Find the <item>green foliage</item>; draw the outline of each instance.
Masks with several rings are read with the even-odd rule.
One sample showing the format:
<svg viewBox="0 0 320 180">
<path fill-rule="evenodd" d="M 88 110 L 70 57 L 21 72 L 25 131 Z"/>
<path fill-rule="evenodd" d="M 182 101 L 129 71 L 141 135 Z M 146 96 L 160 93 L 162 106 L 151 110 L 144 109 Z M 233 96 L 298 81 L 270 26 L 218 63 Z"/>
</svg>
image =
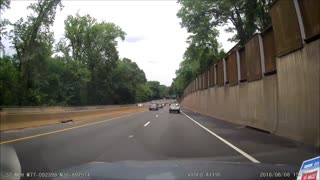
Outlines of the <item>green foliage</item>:
<svg viewBox="0 0 320 180">
<path fill-rule="evenodd" d="M 0 104 L 5 105 L 14 105 L 18 104 L 18 99 L 17 95 L 19 94 L 19 74 L 16 63 L 15 62 L 12 58 L 6 56 L 0 59 Z"/>
<path fill-rule="evenodd" d="M 167 86 L 163 85 L 162 85 L 157 81 L 147 81 L 143 87 L 145 92 L 146 90 L 147 94 L 146 94 L 150 101 L 151 100 L 158 99 L 162 99 L 168 96 L 168 92 L 169 88 Z"/>
<path fill-rule="evenodd" d="M 0 10 L 3 11 L 8 8 L 10 8 L 10 0 L 0 0 Z"/>
<path fill-rule="evenodd" d="M 70 47 L 69 51 L 70 50 L 74 59 L 79 61 L 86 66 L 91 69 L 95 67 L 100 63 L 108 64 L 109 63 L 114 63 L 118 58 L 118 53 L 116 49 L 117 43 L 116 39 L 120 37 L 123 41 L 126 33 L 121 30 L 121 28 L 112 23 L 103 22 L 99 23 L 93 18 L 89 15 L 81 16 L 78 13 L 75 17 L 70 15 L 69 15 L 65 21 L 65 39 L 61 41 L 65 43 L 65 48 Z"/>
<path fill-rule="evenodd" d="M 10 22 L 6 19 L 0 19 L 1 20 L 0 23 L 0 51 L 3 55 L 5 53 L 4 46 L 2 42 L 2 39 L 6 38 L 4 39 L 6 39 L 8 35 L 8 31 L 6 30 L 6 26 L 10 24 Z"/>
<path fill-rule="evenodd" d="M 228 40 L 238 42 L 242 45 L 255 33 L 261 31 L 269 25 L 271 21 L 268 8 L 273 0 L 179 0 L 178 2 L 181 6 L 181 8 L 176 15 L 181 19 L 181 26 L 186 28 L 191 35 L 188 38 L 189 47 L 187 49 L 184 54 L 184 58 L 176 72 L 176 77 L 171 85 L 170 92 L 179 95 L 181 95 L 189 83 L 199 74 L 208 68 L 210 64 L 215 63 L 222 59 L 225 55 L 224 50 L 220 48 L 217 38 L 219 34 L 216 28 L 219 26 L 223 26 L 231 22 L 232 26 L 227 27 L 225 31 L 232 32 L 236 31 L 236 35 Z"/>
<path fill-rule="evenodd" d="M 188 38 L 187 42 L 189 43 L 189 46 L 185 52 L 184 56 L 184 60 L 189 61 L 199 61 L 199 70 L 197 71 L 202 71 L 208 67 L 208 65 L 212 64 L 215 59 L 217 59 L 220 51 L 219 48 L 219 44 L 217 40 L 219 33 L 216 27 L 216 22 L 213 21 L 211 16 L 207 13 L 207 9 L 210 7 L 210 3 L 203 3 L 202 1 L 188 0 L 179 1 L 182 6 L 177 15 L 181 20 L 181 26 L 186 28 L 189 33 L 192 33 Z"/>
<path fill-rule="evenodd" d="M 10 0 L 0 0 L 0 50 L 4 55 L 4 46 L 2 42 L 2 39 L 7 38 L 8 33 L 6 29 L 6 26 L 10 24 L 9 20 L 1 18 L 1 16 L 6 9 L 9 8 L 10 8 Z"/>
<path fill-rule="evenodd" d="M 8 34 L 17 53 L 13 56 L 0 58 L 0 92 L 0 106 L 6 106 L 19 105 L 32 106 L 47 105 L 45 106 L 60 105 L 64 106 L 73 105 L 123 104 L 148 101 L 154 98 L 164 98 L 168 93 L 168 88 L 158 82 L 147 82 L 144 71 L 140 69 L 136 63 L 126 58 L 120 60 L 118 56 L 117 45 L 117 40 L 125 38 L 125 32 L 115 24 L 107 22 L 99 22 L 89 15 L 81 16 L 77 14 L 74 16 L 68 16 L 65 21 L 65 36 L 53 47 L 53 32 L 49 29 L 53 24 L 57 7 L 62 7 L 60 0 L 40 0 L 28 7 L 34 12 L 25 19 L 21 18 L 16 22 L 12 24 L 13 30 Z M 1 1 L 1 5 L 4 3 L 8 4 L 9 0 Z M 1 26 L 1 33 L 5 31 L 4 26 Z"/>
<path fill-rule="evenodd" d="M 157 81 L 149 81 L 148 83 L 147 81 L 147 86 L 149 87 L 152 92 L 151 95 L 151 99 L 160 99 L 160 90 L 159 86 L 160 88 L 160 83 Z"/>
<path fill-rule="evenodd" d="M 149 87 L 146 83 L 139 85 L 136 90 L 135 94 L 135 98 L 136 102 L 145 102 L 151 100 L 152 94 L 153 93 Z"/>
<path fill-rule="evenodd" d="M 52 58 L 47 61 L 46 71 L 47 71 L 46 75 L 41 78 L 43 78 L 41 91 L 47 94 L 46 98 L 39 104 L 54 105 L 82 105 L 86 104 L 87 100 L 87 96 L 81 93 L 86 90 L 86 85 L 89 80 L 90 76 L 90 72 L 82 65 L 75 61 L 63 61 L 63 59 L 56 58 Z"/>
<path fill-rule="evenodd" d="M 68 16 L 65 22 L 65 38 L 61 40 L 57 48 L 59 50 L 63 53 L 65 58 L 74 60 L 85 66 L 90 72 L 90 80 L 87 85 L 87 95 L 89 104 L 106 104 L 113 103 L 112 99 L 114 95 L 112 91 L 112 71 L 115 67 L 118 60 L 118 52 L 116 48 L 117 44 L 116 38 L 124 39 L 125 33 L 121 29 L 121 28 L 112 23 L 102 22 L 100 23 L 89 15 L 81 16 L 78 14 L 75 16 Z M 118 100 L 116 102 L 120 103 L 125 102 L 122 100 Z M 130 102 L 134 100 L 128 98 L 126 101 Z"/>
<path fill-rule="evenodd" d="M 13 29 L 10 33 L 10 38 L 16 51 L 16 57 L 18 61 L 19 80 L 20 86 L 19 105 L 26 105 L 24 104 L 33 105 L 42 104 L 47 95 L 46 93 L 41 91 L 44 81 L 43 77 L 46 73 L 45 69 L 47 61 L 52 54 L 53 33 L 49 30 L 53 23 L 57 7 L 61 6 L 60 0 L 40 0 L 36 3 L 31 4 L 28 8 L 34 11 L 26 19 L 20 18 L 17 22 L 13 23 Z"/>
<path fill-rule="evenodd" d="M 137 101 L 137 96 L 136 98 L 137 93 L 139 94 L 138 90 L 142 88 L 141 86 L 143 86 L 146 81 L 146 78 L 144 72 L 138 67 L 136 63 L 131 61 L 130 59 L 125 58 L 122 60 L 117 61 L 117 65 L 112 75 L 113 77 L 113 89 L 115 92 L 113 97 L 114 103 L 120 104 L 127 103 L 133 103 Z"/>
<path fill-rule="evenodd" d="M 217 26 L 225 25 L 229 22 L 231 22 L 233 26 L 226 29 L 228 32 L 236 30 L 237 34 L 230 40 L 240 42 L 241 45 L 256 32 L 262 30 L 268 26 L 271 22 L 268 8 L 271 4 L 273 0 L 200 0 L 202 1 L 194 0 L 179 0 L 179 2 L 182 6 L 177 15 L 182 21 L 181 25 L 187 28 L 189 32 L 199 34 L 199 31 L 195 31 L 195 29 L 199 29 L 199 27 L 206 27 L 207 32 L 211 29 L 212 32 Z"/>
</svg>

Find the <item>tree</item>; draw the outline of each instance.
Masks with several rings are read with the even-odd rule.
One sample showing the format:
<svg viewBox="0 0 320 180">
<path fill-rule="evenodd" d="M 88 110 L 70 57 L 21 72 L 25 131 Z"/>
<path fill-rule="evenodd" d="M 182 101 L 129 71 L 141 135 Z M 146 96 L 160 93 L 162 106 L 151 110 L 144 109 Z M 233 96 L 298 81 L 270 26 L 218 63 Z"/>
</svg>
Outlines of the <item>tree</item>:
<svg viewBox="0 0 320 180">
<path fill-rule="evenodd" d="M 4 38 L 7 38 L 8 33 L 6 29 L 6 26 L 10 24 L 9 20 L 5 19 L 4 19 L 0 21 L 0 55 L 1 53 L 3 54 L 5 53 L 4 46 L 2 42 L 3 37 Z"/>
<path fill-rule="evenodd" d="M 10 24 L 9 20 L 5 19 L 0 19 L 0 52 L 1 50 L 4 55 L 4 46 L 2 42 L 2 39 L 7 37 L 8 33 L 6 29 L 6 26 Z M 0 15 L 2 15 L 2 14 L 6 9 L 10 8 L 10 0 L 0 0 Z M 0 53 L 1 55 L 1 51 Z"/>
<path fill-rule="evenodd" d="M 90 73 L 87 68 L 82 65 L 76 61 L 65 61 L 63 58 L 57 57 L 53 58 L 50 58 L 47 62 L 45 69 L 47 73 L 43 75 L 43 79 L 41 88 L 41 92 L 45 92 L 46 94 L 42 104 L 49 105 L 83 105 L 87 104 L 87 98 L 85 93 L 86 91 L 86 85 L 90 77 Z"/>
<path fill-rule="evenodd" d="M 20 104 L 36 105 L 40 103 L 43 96 L 45 96 L 43 92 L 40 92 L 41 81 L 41 77 L 45 72 L 41 70 L 43 70 L 47 60 L 52 54 L 53 34 L 50 30 L 51 25 L 53 24 L 57 7 L 62 6 L 59 0 L 38 0 L 38 2 L 31 4 L 28 8 L 34 11 L 28 16 L 26 21 L 22 18 L 13 24 L 13 29 L 10 33 L 10 37 L 11 39 L 17 54 L 17 58 L 19 61 L 19 66 L 18 66 L 20 77 L 21 85 Z"/>
<path fill-rule="evenodd" d="M 148 80 L 147 85 L 150 89 L 152 93 L 151 92 L 151 97 L 152 101 L 154 99 L 160 99 L 160 92 L 159 88 L 160 84 L 158 81 L 149 81 Z"/>
<path fill-rule="evenodd" d="M 113 99 L 115 104 L 133 103 L 137 101 L 140 101 L 144 99 L 140 93 L 139 90 L 145 91 L 148 93 L 149 90 L 145 87 L 143 86 L 146 82 L 146 78 L 144 72 L 138 67 L 136 63 L 127 58 L 125 58 L 117 62 L 117 64 L 115 69 L 113 72 L 113 78 L 112 82 L 113 82 L 112 88 L 114 91 Z"/>
<path fill-rule="evenodd" d="M 86 54 L 86 50 L 87 46 L 90 46 L 90 38 L 93 35 L 89 35 L 90 31 L 91 30 L 93 25 L 96 23 L 96 19 L 95 19 L 89 15 L 81 16 L 77 13 L 75 17 L 70 15 L 67 18 L 64 23 L 65 25 L 65 36 L 64 38 L 60 40 L 60 50 L 65 51 L 71 51 L 72 57 L 73 59 L 78 61 L 82 64 L 88 66 L 88 55 Z M 63 53 L 66 54 L 66 52 Z"/>
<path fill-rule="evenodd" d="M 181 18 L 181 26 L 186 28 L 189 33 L 191 33 L 187 40 L 189 46 L 186 51 L 184 55 L 184 60 L 195 60 L 199 61 L 199 70 L 201 71 L 207 68 L 217 57 L 219 53 L 220 49 L 219 42 L 218 44 L 217 38 L 219 34 L 218 30 L 216 29 L 216 25 L 212 21 L 212 17 L 205 10 L 209 8 L 208 4 L 203 3 L 200 1 L 186 0 L 180 1 L 182 7 L 177 14 L 178 17 Z"/>
<path fill-rule="evenodd" d="M 137 102 L 147 101 L 153 98 L 162 98 L 168 94 L 168 88 L 158 82 L 148 82 L 142 69 L 140 69 L 136 63 L 127 58 L 119 59 L 117 48 L 117 43 L 118 39 L 124 39 L 125 33 L 116 25 L 105 21 L 100 22 L 88 15 L 82 16 L 78 15 L 72 16 L 68 16 L 65 22 L 65 35 L 57 44 L 53 49 L 53 33 L 49 30 L 53 23 L 56 10 L 57 7 L 62 7 L 60 1 L 54 0 L 47 1 L 43 0 L 38 0 L 37 3 L 32 4 L 28 7 L 33 11 L 26 19 L 21 18 L 17 22 L 13 23 L 13 29 L 9 35 L 17 54 L 10 57 L 6 56 L 0 58 L 0 105 L 21 105 L 36 106 L 43 105 L 50 106 L 59 105 L 63 106 L 74 105 L 125 104 Z"/>
<path fill-rule="evenodd" d="M 121 29 L 121 28 L 112 23 L 102 22 L 98 24 L 97 20 L 89 15 L 81 16 L 76 13 L 76 17 L 69 15 L 65 21 L 65 39 L 62 39 L 60 45 L 64 44 L 64 46 L 70 48 L 72 55 L 73 59 L 79 61 L 84 64 L 89 68 L 95 68 L 97 65 L 97 63 L 112 63 L 118 59 L 118 53 L 116 49 L 117 43 L 117 38 L 124 40 L 125 34 Z"/>
<path fill-rule="evenodd" d="M 17 67 L 17 65 L 12 57 L 5 56 L 1 58 L 0 59 L 0 105 L 17 105 L 18 103 L 18 97 L 17 95 L 19 87 L 19 73 Z"/>
<path fill-rule="evenodd" d="M 181 7 L 177 14 L 177 15 L 181 20 L 181 26 L 186 28 L 191 35 L 188 38 L 189 47 L 187 49 L 184 54 L 184 58 L 176 72 L 176 76 L 171 86 L 171 90 L 179 95 L 181 95 L 189 83 L 199 74 L 208 68 L 212 63 L 216 63 L 224 57 L 225 53 L 217 41 L 219 33 L 216 28 L 219 26 L 225 25 L 231 22 L 232 26 L 230 26 L 225 30 L 230 32 L 235 31 L 237 32 L 235 36 L 229 40 L 235 41 L 242 45 L 255 33 L 260 31 L 260 32 L 270 24 L 270 17 L 268 7 L 271 4 L 272 0 L 193 0 L 179 0 Z"/>
<path fill-rule="evenodd" d="M 145 102 L 151 100 L 152 92 L 148 85 L 145 83 L 140 85 L 139 85 L 136 90 L 135 94 L 135 98 L 136 102 Z"/>
<path fill-rule="evenodd" d="M 112 23 L 100 22 L 100 23 L 89 15 L 81 16 L 77 13 L 76 16 L 68 16 L 65 22 L 65 38 L 60 41 L 58 48 L 64 54 L 65 58 L 71 54 L 71 59 L 80 63 L 87 67 L 90 72 L 90 81 L 88 81 L 87 90 L 88 104 L 99 104 L 112 103 L 112 74 L 112 69 L 116 67 L 116 62 L 118 61 L 117 40 L 119 38 L 123 40 L 125 35 L 121 28 Z"/>
<path fill-rule="evenodd" d="M 10 8 L 10 0 L 0 0 L 0 10 L 3 11 L 8 8 Z"/>
<path fill-rule="evenodd" d="M 168 97 L 168 87 L 164 85 L 162 85 L 157 81 L 148 81 L 146 84 L 150 89 L 152 93 L 151 94 L 150 100 L 161 99 L 166 97 L 167 95 Z"/>
<path fill-rule="evenodd" d="M 226 29 L 228 31 L 232 31 L 236 30 L 237 34 L 230 40 L 235 41 L 240 41 L 241 45 L 256 32 L 262 30 L 268 26 L 270 22 L 269 7 L 273 0 L 204 0 L 200 1 L 194 0 L 179 0 L 179 2 L 182 6 L 177 15 L 181 18 L 182 22 L 181 25 L 186 28 L 192 32 L 194 32 L 193 30 L 200 26 L 204 26 L 210 29 L 214 28 L 218 26 L 224 25 L 229 22 L 231 22 L 233 26 Z"/>
<path fill-rule="evenodd" d="M 160 92 L 159 93 L 160 98 L 162 99 L 168 96 L 170 94 L 168 93 L 169 89 L 168 87 L 164 85 L 160 85 L 159 88 Z"/>
</svg>

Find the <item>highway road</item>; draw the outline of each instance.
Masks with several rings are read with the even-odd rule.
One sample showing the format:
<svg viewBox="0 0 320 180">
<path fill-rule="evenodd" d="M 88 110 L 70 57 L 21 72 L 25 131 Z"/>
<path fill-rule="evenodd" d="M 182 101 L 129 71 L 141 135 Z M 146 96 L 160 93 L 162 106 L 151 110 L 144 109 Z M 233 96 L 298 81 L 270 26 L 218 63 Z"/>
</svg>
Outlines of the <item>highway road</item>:
<svg viewBox="0 0 320 180">
<path fill-rule="evenodd" d="M 175 159 L 202 159 L 218 161 L 263 163 L 280 164 L 287 164 L 296 166 L 300 166 L 303 160 L 319 156 L 319 150 L 313 147 L 308 146 L 275 135 L 223 121 L 183 109 L 181 114 L 170 114 L 167 106 L 157 111 L 146 111 L 127 114 L 109 116 L 92 120 L 19 130 L 1 132 L 1 147 L 8 146 L 14 148 L 17 154 L 21 165 L 22 172 L 54 172 L 63 169 L 91 162 L 114 162 L 126 160 L 133 160 L 146 161 Z"/>
</svg>

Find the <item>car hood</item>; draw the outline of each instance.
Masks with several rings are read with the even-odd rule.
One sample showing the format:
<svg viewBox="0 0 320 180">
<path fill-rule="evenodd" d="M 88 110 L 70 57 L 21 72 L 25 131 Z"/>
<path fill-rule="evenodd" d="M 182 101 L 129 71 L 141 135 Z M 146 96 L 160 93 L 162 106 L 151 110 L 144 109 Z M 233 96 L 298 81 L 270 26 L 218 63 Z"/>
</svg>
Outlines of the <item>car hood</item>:
<svg viewBox="0 0 320 180">
<path fill-rule="evenodd" d="M 267 178 L 273 179 L 277 177 L 277 179 L 286 179 L 284 176 L 288 177 L 287 179 L 296 179 L 296 175 L 299 170 L 299 167 L 277 164 L 272 164 L 233 162 L 222 162 L 202 160 L 164 160 L 160 161 L 123 161 L 110 163 L 106 162 L 93 162 L 79 166 L 63 170 L 58 173 L 57 179 L 113 179 L 269 179 Z"/>
</svg>

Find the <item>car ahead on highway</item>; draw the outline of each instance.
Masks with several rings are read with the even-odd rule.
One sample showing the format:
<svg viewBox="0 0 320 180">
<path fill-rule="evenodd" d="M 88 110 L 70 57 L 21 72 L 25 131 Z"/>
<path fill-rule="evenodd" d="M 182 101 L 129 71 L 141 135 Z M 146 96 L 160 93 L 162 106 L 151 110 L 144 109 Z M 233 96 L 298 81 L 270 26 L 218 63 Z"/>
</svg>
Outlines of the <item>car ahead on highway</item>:
<svg viewBox="0 0 320 180">
<path fill-rule="evenodd" d="M 163 104 L 159 103 L 158 106 L 159 108 L 163 108 Z"/>
<path fill-rule="evenodd" d="M 156 112 L 159 108 L 157 103 L 153 103 L 149 104 L 149 111 L 154 110 L 156 110 Z"/>
<path fill-rule="evenodd" d="M 180 105 L 177 103 L 172 103 L 174 104 L 170 104 L 169 109 L 169 113 L 175 112 L 180 113 Z"/>
<path fill-rule="evenodd" d="M 142 107 L 144 105 L 142 103 L 138 103 L 137 105 L 138 107 Z"/>
</svg>

